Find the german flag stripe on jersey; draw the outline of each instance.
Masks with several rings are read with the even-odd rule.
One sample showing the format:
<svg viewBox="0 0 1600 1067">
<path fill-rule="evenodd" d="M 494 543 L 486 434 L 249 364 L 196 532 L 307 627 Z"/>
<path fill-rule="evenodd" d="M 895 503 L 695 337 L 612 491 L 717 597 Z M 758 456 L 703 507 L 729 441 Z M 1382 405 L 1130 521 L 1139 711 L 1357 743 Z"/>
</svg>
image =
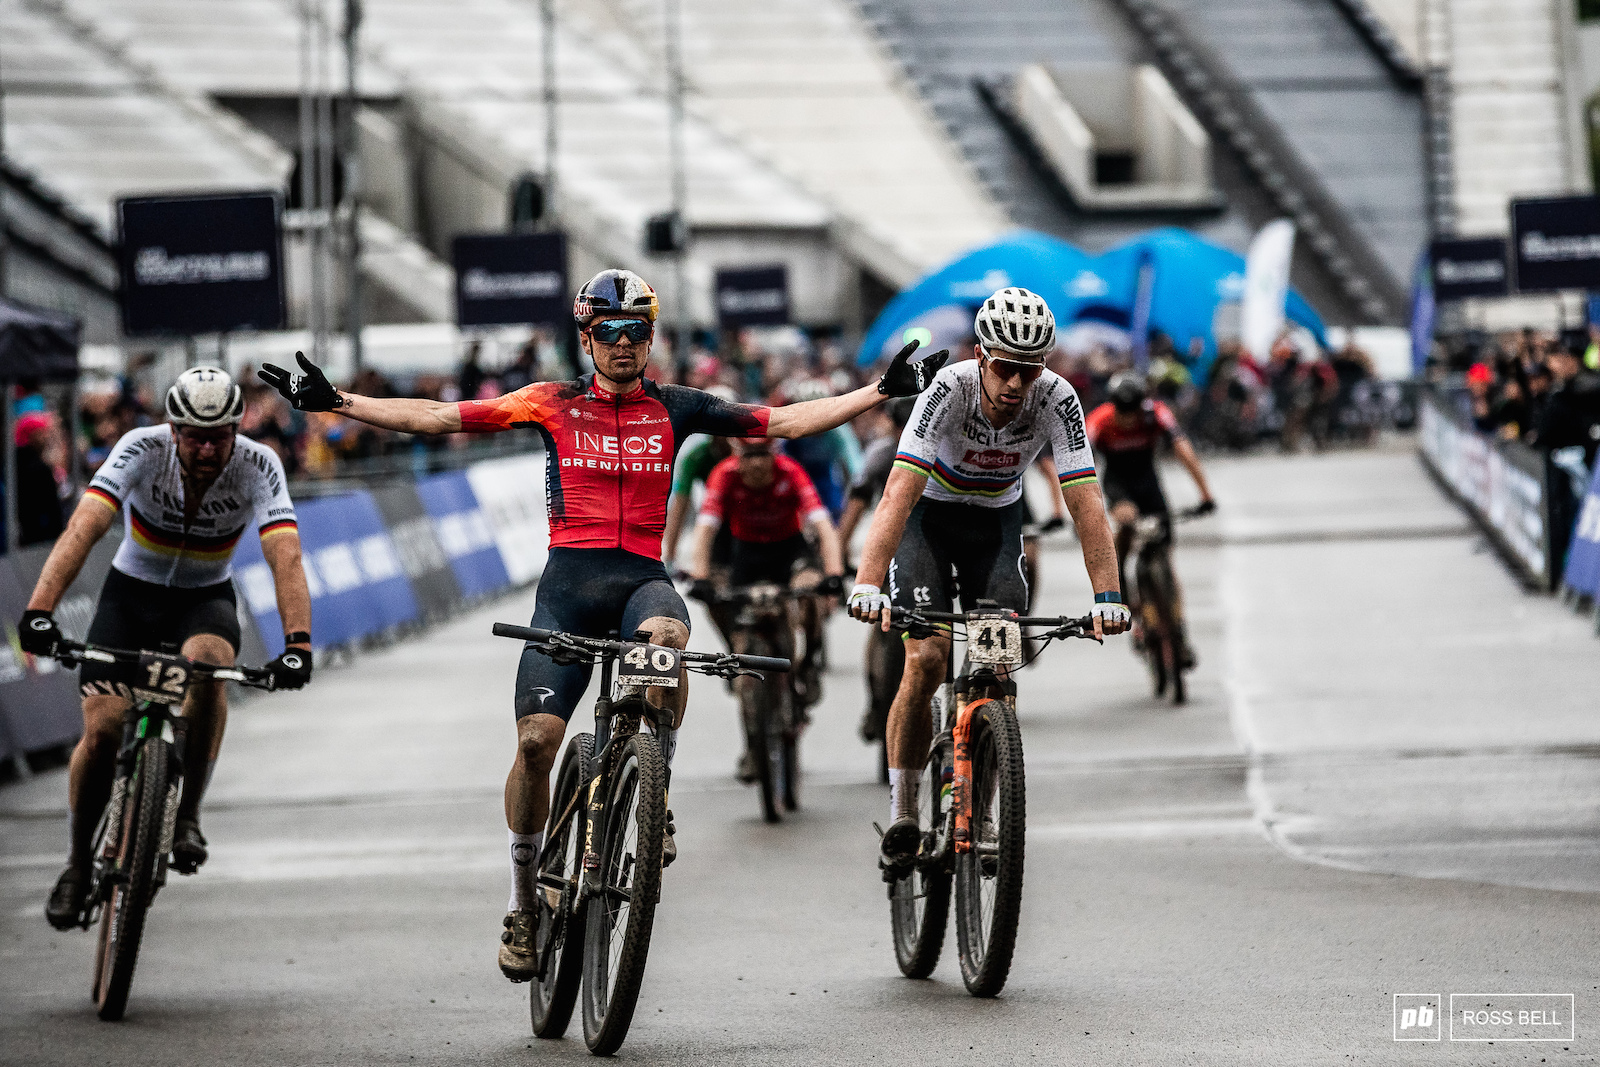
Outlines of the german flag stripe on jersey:
<svg viewBox="0 0 1600 1067">
<path fill-rule="evenodd" d="M 85 492 L 85 497 L 104 504 L 114 511 L 120 510 L 121 502 L 104 490 L 91 485 Z"/>
<path fill-rule="evenodd" d="M 1060 484 L 1063 488 L 1071 486 L 1090 483 L 1096 481 L 1096 473 L 1095 468 L 1090 467 L 1076 471 L 1064 472 L 1059 475 Z"/>
<path fill-rule="evenodd" d="M 220 561 L 229 559 L 243 532 L 243 528 L 222 536 L 178 535 L 159 529 L 130 505 L 130 530 L 136 545 L 149 551 L 170 556 L 182 555 L 186 557 L 204 561 Z"/>
<path fill-rule="evenodd" d="M 259 536 L 263 540 L 272 535 L 290 531 L 297 531 L 297 521 L 293 519 L 282 519 L 267 523 L 259 528 Z"/>
</svg>

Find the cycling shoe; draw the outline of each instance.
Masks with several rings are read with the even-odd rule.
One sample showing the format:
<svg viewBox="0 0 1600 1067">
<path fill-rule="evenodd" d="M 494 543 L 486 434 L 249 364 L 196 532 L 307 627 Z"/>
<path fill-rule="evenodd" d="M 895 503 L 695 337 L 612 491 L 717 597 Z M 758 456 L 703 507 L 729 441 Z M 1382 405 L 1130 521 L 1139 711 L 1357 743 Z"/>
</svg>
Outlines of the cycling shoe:
<svg viewBox="0 0 1600 1067">
<path fill-rule="evenodd" d="M 193 875 L 208 859 L 207 841 L 200 830 L 198 819 L 184 818 L 176 822 L 170 867 L 183 875 Z"/>
<path fill-rule="evenodd" d="M 881 854 L 879 864 L 885 881 L 893 882 L 903 878 L 913 869 L 921 838 L 921 834 L 917 819 L 909 815 L 896 819 L 884 833 L 881 842 Z"/>
<path fill-rule="evenodd" d="M 498 963 L 503 974 L 514 983 L 528 982 L 534 978 L 537 966 L 536 932 L 538 923 L 537 913 L 532 910 L 515 910 L 507 913 L 503 921 L 504 931 L 501 936 L 501 945 L 498 951 Z"/>
<path fill-rule="evenodd" d="M 83 925 L 91 879 L 90 873 L 70 863 L 59 877 L 46 904 L 45 913 L 47 920 L 53 928 L 62 931 Z"/>
</svg>

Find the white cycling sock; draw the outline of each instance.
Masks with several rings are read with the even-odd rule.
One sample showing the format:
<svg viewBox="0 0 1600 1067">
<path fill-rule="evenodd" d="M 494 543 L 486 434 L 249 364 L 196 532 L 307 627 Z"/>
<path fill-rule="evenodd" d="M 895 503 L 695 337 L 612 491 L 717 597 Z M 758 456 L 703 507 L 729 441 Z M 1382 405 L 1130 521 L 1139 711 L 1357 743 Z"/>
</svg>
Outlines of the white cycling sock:
<svg viewBox="0 0 1600 1067">
<path fill-rule="evenodd" d="M 512 892 L 508 905 L 508 911 L 535 910 L 536 877 L 538 860 L 544 836 L 543 831 L 525 835 L 508 830 L 510 849 L 512 884 Z"/>
<path fill-rule="evenodd" d="M 916 816 L 918 809 L 918 797 L 920 781 L 919 772 L 897 768 L 889 768 L 888 772 L 890 781 L 890 822 L 904 815 Z"/>
</svg>

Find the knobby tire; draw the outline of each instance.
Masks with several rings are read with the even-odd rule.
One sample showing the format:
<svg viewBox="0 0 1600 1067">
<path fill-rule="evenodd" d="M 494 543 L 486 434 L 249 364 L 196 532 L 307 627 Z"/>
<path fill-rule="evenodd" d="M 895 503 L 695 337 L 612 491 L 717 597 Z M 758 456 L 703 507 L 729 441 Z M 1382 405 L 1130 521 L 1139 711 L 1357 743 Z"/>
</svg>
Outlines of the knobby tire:
<svg viewBox="0 0 1600 1067">
<path fill-rule="evenodd" d="M 941 801 L 945 767 L 953 767 L 953 751 L 947 738 L 933 746 L 919 783 L 919 822 L 924 828 L 924 844 L 933 843 L 932 853 L 946 853 L 937 864 L 922 866 L 890 886 L 891 920 L 897 964 L 907 978 L 922 979 L 932 974 L 939 960 L 947 927 L 953 875 L 948 860 L 948 827 L 943 810 L 949 806 Z"/>
<path fill-rule="evenodd" d="M 543 959 L 548 939 L 555 936 L 558 940 L 546 964 L 545 976 L 531 983 L 530 1008 L 533 1033 L 540 1038 L 559 1038 L 566 1033 L 582 980 L 584 932 L 584 909 L 575 906 L 575 888 L 570 888 L 555 907 L 549 902 L 550 889 L 541 882 L 537 887 L 539 924 L 535 947 Z M 553 832 L 555 822 L 565 812 L 574 793 L 586 787 L 587 771 L 593 748 L 593 735 L 581 732 L 569 742 L 560 769 L 551 803 L 547 831 Z M 571 886 L 582 865 L 585 806 L 582 798 L 562 832 L 562 845 L 552 853 L 539 872 L 542 876 L 559 878 Z"/>
<path fill-rule="evenodd" d="M 955 857 L 955 888 L 958 952 L 964 984 L 972 996 L 993 997 L 1004 988 L 1014 953 L 1023 888 L 1026 805 L 1022 744 L 1015 713 L 1004 701 L 986 700 L 972 710 L 971 746 L 972 756 L 972 849 Z M 984 830 L 986 822 L 992 830 L 994 852 L 986 864 L 979 853 L 990 834 Z"/>
<path fill-rule="evenodd" d="M 165 805 L 167 801 L 171 760 L 170 745 L 159 737 L 145 740 L 137 757 L 125 804 L 115 870 L 127 880 L 116 882 L 101 911 L 100 950 L 95 991 L 98 1016 L 105 1021 L 122 1020 L 135 971 L 146 915 L 154 894 Z"/>
<path fill-rule="evenodd" d="M 586 904 L 583 997 L 585 1039 L 594 1055 L 611 1055 L 621 1046 L 631 1023 L 645 970 L 661 880 L 662 847 L 666 820 L 665 765 L 656 739 L 641 733 L 627 740 L 618 754 L 609 780 L 601 848 L 601 869 L 607 891 L 589 898 Z M 609 890 L 626 891 L 625 902 Z"/>
</svg>

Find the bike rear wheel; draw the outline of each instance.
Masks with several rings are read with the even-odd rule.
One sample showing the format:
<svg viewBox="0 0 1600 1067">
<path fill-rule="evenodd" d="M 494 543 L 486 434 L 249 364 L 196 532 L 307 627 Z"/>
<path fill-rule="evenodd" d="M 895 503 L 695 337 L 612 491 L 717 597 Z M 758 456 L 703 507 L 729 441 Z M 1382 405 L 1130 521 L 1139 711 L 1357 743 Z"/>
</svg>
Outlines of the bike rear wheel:
<svg viewBox="0 0 1600 1067">
<path fill-rule="evenodd" d="M 154 893 L 172 765 L 170 744 L 158 737 L 145 740 L 138 754 L 125 799 L 115 862 L 109 874 L 113 882 L 101 912 L 99 947 L 94 995 L 100 1019 L 113 1022 L 123 1017 L 136 965 L 146 914 Z"/>
<path fill-rule="evenodd" d="M 971 995 L 991 998 L 1005 986 L 1014 951 L 1022 896 L 1026 812 L 1024 770 L 1020 732 L 1014 712 L 1004 701 L 986 700 L 972 709 L 970 742 L 972 762 L 971 803 L 971 849 L 955 856 L 955 888 L 958 951 L 963 980 Z"/>
<path fill-rule="evenodd" d="M 614 758 L 614 770 L 606 784 L 607 798 L 602 814 L 604 831 L 600 846 L 601 888 L 585 902 L 585 938 L 583 994 L 584 1031 L 588 1047 L 595 1055 L 609 1055 L 621 1046 L 631 1023 L 645 970 L 661 876 L 662 847 L 666 820 L 665 764 L 655 738 L 637 734 L 625 742 Z"/>
<path fill-rule="evenodd" d="M 919 782 L 919 824 L 925 828 L 916 870 L 889 886 L 894 947 L 899 968 L 906 977 L 918 979 L 929 977 L 938 963 L 947 927 L 952 879 L 949 857 L 948 797 L 946 772 L 953 769 L 953 754 L 948 737 L 934 745 Z"/>
<path fill-rule="evenodd" d="M 781 708 L 778 703 L 783 697 L 774 691 L 777 685 L 788 686 L 787 680 L 746 677 L 740 679 L 741 701 L 747 748 L 756 765 L 758 790 L 763 817 L 769 823 L 780 822 L 787 790 L 784 727 Z M 776 654 L 765 642 L 752 642 L 747 654 L 769 656 Z"/>
<path fill-rule="evenodd" d="M 576 889 L 583 867 L 585 806 L 581 796 L 571 816 L 561 828 L 558 844 L 538 870 L 537 901 L 539 921 L 535 948 L 545 972 L 531 984 L 530 1009 L 533 1033 L 540 1038 L 558 1038 L 566 1034 L 582 979 L 584 911 L 576 902 Z M 593 744 L 592 734 L 584 733 L 572 737 L 563 758 L 551 802 L 548 832 L 555 833 L 555 824 L 576 795 L 585 788 Z"/>
</svg>

